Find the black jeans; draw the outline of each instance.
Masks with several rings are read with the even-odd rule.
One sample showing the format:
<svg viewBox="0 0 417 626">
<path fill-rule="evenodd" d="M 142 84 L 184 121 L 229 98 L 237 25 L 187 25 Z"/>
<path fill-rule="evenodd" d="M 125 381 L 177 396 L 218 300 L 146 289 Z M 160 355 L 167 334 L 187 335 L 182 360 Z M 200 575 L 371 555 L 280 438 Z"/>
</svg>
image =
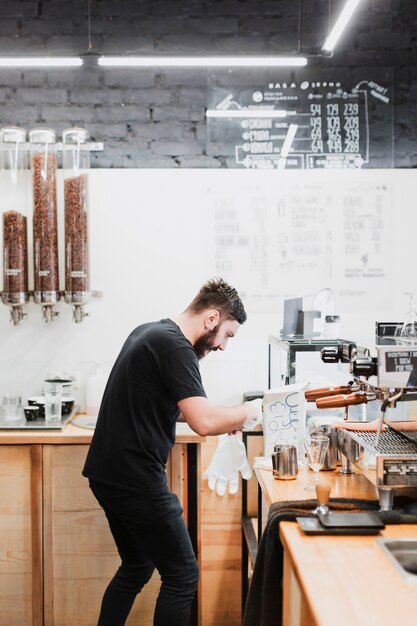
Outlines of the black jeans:
<svg viewBox="0 0 417 626">
<path fill-rule="evenodd" d="M 199 572 L 189 535 L 182 516 L 182 510 L 177 496 L 165 488 L 149 493 L 134 493 L 116 489 L 90 480 L 90 487 L 92 491 L 105 513 L 122 562 L 104 594 L 97 626 L 124 626 L 136 596 L 150 579 L 155 568 L 160 574 L 162 583 L 156 604 L 154 618 L 154 626 L 188 626 L 191 608 L 198 582 Z"/>
</svg>

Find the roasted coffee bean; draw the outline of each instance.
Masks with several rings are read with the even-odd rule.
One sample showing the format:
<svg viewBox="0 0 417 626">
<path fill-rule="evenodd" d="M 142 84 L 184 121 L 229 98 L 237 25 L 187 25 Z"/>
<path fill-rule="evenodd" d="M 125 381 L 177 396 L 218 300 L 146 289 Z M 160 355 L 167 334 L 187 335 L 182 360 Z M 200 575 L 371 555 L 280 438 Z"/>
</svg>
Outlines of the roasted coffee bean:
<svg viewBox="0 0 417 626">
<path fill-rule="evenodd" d="M 89 290 L 89 268 L 88 243 L 87 198 L 87 175 L 83 174 L 78 176 L 67 178 L 64 182 L 65 228 L 65 292 L 85 292 Z"/>
<path fill-rule="evenodd" d="M 34 202 L 33 223 L 34 282 L 34 288 L 35 292 L 59 291 L 58 248 L 56 188 L 56 175 L 57 159 L 55 154 L 33 153 L 32 158 L 32 173 Z"/>
<path fill-rule="evenodd" d="M 6 293 L 24 293 L 28 292 L 28 264 L 27 241 L 27 217 L 17 211 L 8 211 L 3 214 L 3 291 Z"/>
</svg>

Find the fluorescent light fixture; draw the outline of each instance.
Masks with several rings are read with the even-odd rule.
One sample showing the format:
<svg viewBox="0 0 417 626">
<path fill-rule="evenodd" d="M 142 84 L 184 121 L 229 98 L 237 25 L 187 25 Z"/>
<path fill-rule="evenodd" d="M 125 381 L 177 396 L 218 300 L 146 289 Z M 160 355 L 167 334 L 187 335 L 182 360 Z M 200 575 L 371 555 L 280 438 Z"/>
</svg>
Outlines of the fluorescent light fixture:
<svg viewBox="0 0 417 626">
<path fill-rule="evenodd" d="M 322 50 L 329 51 L 329 52 L 333 50 L 342 33 L 350 19 L 353 13 L 359 4 L 361 0 L 346 0 L 346 4 L 344 6 L 342 11 L 333 28 L 325 41 L 324 45 L 322 46 Z"/>
<path fill-rule="evenodd" d="M 0 67 L 78 67 L 83 65 L 83 60 L 78 57 L 0 57 Z"/>
<path fill-rule="evenodd" d="M 102 57 L 98 57 L 98 65 L 103 66 L 136 67 L 244 67 L 266 67 L 289 66 L 305 66 L 308 60 L 304 57 L 247 57 L 243 56 L 235 57 L 165 57 L 161 56 L 151 57 Z"/>
<path fill-rule="evenodd" d="M 270 110 L 264 109 L 260 110 L 248 109 L 231 110 L 213 109 L 208 109 L 206 112 L 206 117 L 209 118 L 285 118 L 288 113 L 284 110 Z"/>
</svg>

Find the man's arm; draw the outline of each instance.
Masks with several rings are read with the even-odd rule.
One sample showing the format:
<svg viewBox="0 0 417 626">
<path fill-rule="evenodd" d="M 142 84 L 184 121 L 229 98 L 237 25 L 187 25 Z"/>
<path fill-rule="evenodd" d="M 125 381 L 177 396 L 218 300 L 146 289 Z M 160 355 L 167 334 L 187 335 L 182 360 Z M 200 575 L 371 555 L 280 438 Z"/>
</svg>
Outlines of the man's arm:
<svg viewBox="0 0 417 626">
<path fill-rule="evenodd" d="M 192 429 L 198 434 L 202 436 L 206 436 L 223 434 L 242 429 L 248 420 L 255 420 L 258 416 L 260 408 L 258 403 L 250 402 L 246 402 L 240 405 L 228 407 L 216 406 L 211 406 L 206 397 L 196 397 L 185 398 L 177 403 L 183 417 Z"/>
</svg>

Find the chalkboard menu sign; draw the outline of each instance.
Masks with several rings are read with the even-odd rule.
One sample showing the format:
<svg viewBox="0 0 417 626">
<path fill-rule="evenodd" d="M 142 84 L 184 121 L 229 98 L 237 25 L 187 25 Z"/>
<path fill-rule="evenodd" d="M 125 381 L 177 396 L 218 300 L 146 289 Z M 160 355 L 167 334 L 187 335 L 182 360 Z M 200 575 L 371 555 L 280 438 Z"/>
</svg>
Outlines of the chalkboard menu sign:
<svg viewBox="0 0 417 626">
<path fill-rule="evenodd" d="M 232 167 L 267 169 L 365 168 L 393 167 L 393 135 L 392 80 L 390 70 L 324 70 L 318 69 L 277 72 L 251 78 L 253 82 L 249 84 L 248 77 L 230 72 L 225 78 L 211 74 L 208 92 L 207 117 L 209 154 L 227 157 L 227 166 Z"/>
</svg>

